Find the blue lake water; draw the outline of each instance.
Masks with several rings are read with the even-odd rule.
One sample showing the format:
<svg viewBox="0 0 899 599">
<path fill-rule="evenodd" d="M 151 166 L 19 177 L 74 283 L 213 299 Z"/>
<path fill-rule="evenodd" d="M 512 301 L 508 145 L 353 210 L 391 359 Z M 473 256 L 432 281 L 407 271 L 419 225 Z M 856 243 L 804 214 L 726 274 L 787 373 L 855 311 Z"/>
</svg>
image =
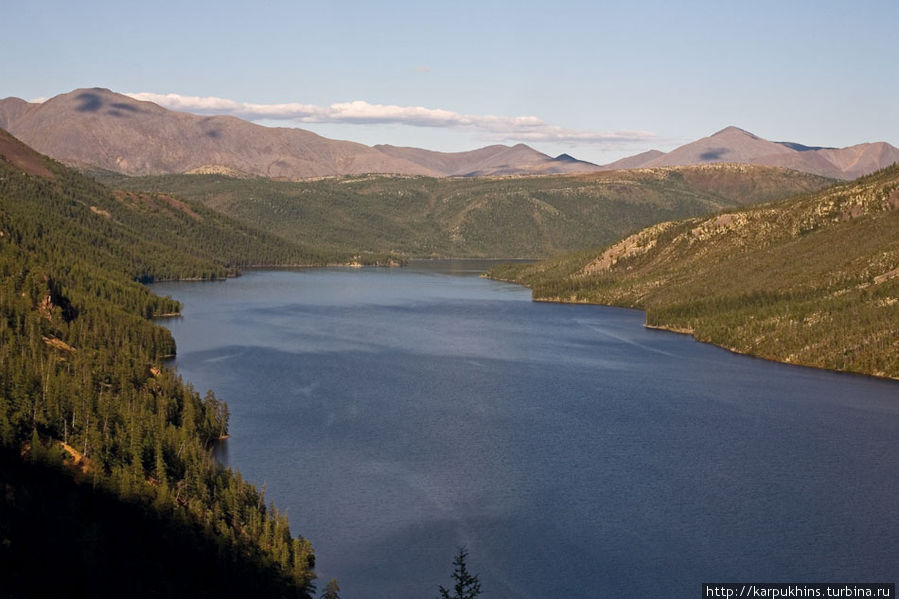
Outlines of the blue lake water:
<svg viewBox="0 0 899 599">
<path fill-rule="evenodd" d="M 469 548 L 469 568 L 480 576 L 484 598 L 700 597 L 701 582 L 744 581 L 897 581 L 899 571 L 899 383 L 783 365 L 737 355 L 676 334 L 644 329 L 642 312 L 594 306 L 532 303 L 528 289 L 476 277 L 484 265 L 469 263 L 416 263 L 404 269 L 332 269 L 256 272 L 223 282 L 156 283 L 152 290 L 184 302 L 183 317 L 163 321 L 178 341 L 177 370 L 202 393 L 211 388 L 231 406 L 231 434 L 221 458 L 267 490 L 267 497 L 289 512 L 292 531 L 310 539 L 316 550 L 319 585 L 338 577 L 343 599 L 436 598 L 438 584 L 450 586 L 451 562 L 459 545 Z"/>
</svg>

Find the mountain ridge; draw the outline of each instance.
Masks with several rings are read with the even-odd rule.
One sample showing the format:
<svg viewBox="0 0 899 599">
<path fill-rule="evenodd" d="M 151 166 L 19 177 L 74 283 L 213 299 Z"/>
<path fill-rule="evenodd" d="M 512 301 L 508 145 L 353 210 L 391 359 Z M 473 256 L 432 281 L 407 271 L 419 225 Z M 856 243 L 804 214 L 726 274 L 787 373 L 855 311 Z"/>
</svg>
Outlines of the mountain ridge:
<svg viewBox="0 0 899 599">
<path fill-rule="evenodd" d="M 265 127 L 229 115 L 205 116 L 169 110 L 151 102 L 142 101 L 102 88 L 80 88 L 39 103 L 32 103 L 13 97 L 0 100 L 0 126 L 38 151 L 62 162 L 80 168 L 102 169 L 133 176 L 175 174 L 215 168 L 275 179 L 298 180 L 328 176 L 356 175 L 372 173 L 437 177 L 487 175 L 552 174 L 598 170 L 599 166 L 581 161 L 560 161 L 522 144 L 513 146 L 495 145 L 466 152 L 444 153 L 421 149 L 390 146 L 371 147 L 351 141 L 333 140 L 303 129 L 283 127 Z"/>
<path fill-rule="evenodd" d="M 352 176 L 292 182 L 255 178 L 234 178 L 217 175 L 173 175 L 133 178 L 97 173 L 97 177 L 114 187 L 139 192 L 159 192 L 197 201 L 261 229 L 293 241 L 312 241 L 331 251 L 399 254 L 408 258 L 539 258 L 563 251 L 585 249 L 662 220 L 706 214 L 737 205 L 782 198 L 793 193 L 815 191 L 833 183 L 830 179 L 780 168 L 748 165 L 713 164 L 707 165 L 560 175 L 504 177 L 400 177 L 381 175 Z"/>
<path fill-rule="evenodd" d="M 771 142 L 736 126 L 729 126 L 711 135 L 681 146 L 669 152 L 638 163 L 637 167 L 657 167 L 724 162 L 735 162 L 789 168 L 828 177 L 847 180 L 859 177 L 889 166 L 899 160 L 899 150 L 886 142 L 865 143 L 843 148 L 816 147 L 790 142 Z"/>
<path fill-rule="evenodd" d="M 838 148 L 806 145 L 788 141 L 772 142 L 733 125 L 664 153 L 653 149 L 600 166 L 565 154 L 553 157 L 522 144 L 510 146 L 497 144 L 463 152 L 440 152 L 426 149 L 379 144 L 371 147 L 356 142 L 330 139 L 300 128 L 262 126 L 229 115 L 205 116 L 175 111 L 102 88 L 80 88 L 35 104 L 13 96 L 0 100 L 0 126 L 40 152 L 77 168 L 101 169 L 133 176 L 207 172 L 211 169 L 276 179 L 299 180 L 321 177 L 376 173 L 409 176 L 453 177 L 500 176 L 584 173 L 611 170 L 730 162 L 782 167 L 832 178 L 852 179 L 899 162 L 899 149 L 883 141 Z"/>
<path fill-rule="evenodd" d="M 140 101 L 100 88 L 75 90 L 24 109 L 17 102 L 0 101 L 0 110 L 6 117 L 6 129 L 33 148 L 62 162 L 81 167 L 90 166 L 130 175 L 164 174 L 182 172 L 212 164 L 220 165 L 259 176 L 288 179 L 382 171 L 400 174 L 437 175 L 432 171 L 400 159 L 393 159 L 364 145 L 352 142 L 331 140 L 301 129 L 264 127 L 230 116 L 201 116 L 167 110 L 151 102 Z"/>
</svg>

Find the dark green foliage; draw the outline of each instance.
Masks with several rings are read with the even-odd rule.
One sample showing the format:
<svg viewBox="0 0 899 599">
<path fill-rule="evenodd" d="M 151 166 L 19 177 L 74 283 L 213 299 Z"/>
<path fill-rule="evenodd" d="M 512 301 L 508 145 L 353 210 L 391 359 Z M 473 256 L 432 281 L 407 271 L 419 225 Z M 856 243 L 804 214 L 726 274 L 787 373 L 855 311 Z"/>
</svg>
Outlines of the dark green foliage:
<svg viewBox="0 0 899 599">
<path fill-rule="evenodd" d="M 444 178 L 371 176 L 330 178 L 303 182 L 274 181 L 260 178 L 238 179 L 215 175 L 174 175 L 133 178 L 106 175 L 103 179 L 133 190 L 171 193 L 199 202 L 249 224 L 290 240 L 308 242 L 338 252 L 399 253 L 409 257 L 535 258 L 610 242 L 639 228 L 665 220 L 705 214 L 732 206 L 780 198 L 798 191 L 819 189 L 829 182 L 821 177 L 780 169 L 739 165 L 715 165 L 711 166 L 600 173 L 588 175 L 490 178 Z"/>
<path fill-rule="evenodd" d="M 9 598 L 124 597 L 279 597 L 300 599 L 309 595 L 280 568 L 244 542 L 230 543 L 192 518 L 155 509 L 151 503 L 123 500 L 112 492 L 86 484 L 76 484 L 69 472 L 45 463 L 31 465 L 23 462 L 12 450 L 0 450 L 0 596 Z"/>
<path fill-rule="evenodd" d="M 692 333 L 697 339 L 766 358 L 799 364 L 899 378 L 899 165 L 816 193 L 707 218 L 654 226 L 608 248 L 557 257 L 537 264 L 504 266 L 491 272 L 494 277 L 525 283 L 533 288 L 535 299 L 613 304 L 646 309 L 647 324 Z"/>
<path fill-rule="evenodd" d="M 40 537 L 23 541 L 27 531 L 16 523 L 38 521 L 56 500 L 48 496 L 46 507 L 29 498 L 48 484 L 99 521 L 88 526 L 70 511 L 53 522 L 60 542 L 82 539 L 89 547 L 75 562 L 80 570 L 120 552 L 116 533 L 130 508 L 110 508 L 112 496 L 133 504 L 140 515 L 134 526 L 145 536 L 158 529 L 162 535 L 204 537 L 197 546 L 214 552 L 205 558 L 211 569 L 245 559 L 262 576 L 271 571 L 270 584 L 285 596 L 304 596 L 312 590 L 314 554 L 307 540 L 291 536 L 286 517 L 269 505 L 255 487 L 214 462 L 209 449 L 227 432 L 228 408 L 210 392 L 203 398 L 162 363 L 176 350 L 170 333 L 147 319 L 180 310 L 177 301 L 155 296 L 137 282 L 173 277 L 212 278 L 228 275 L 237 265 L 272 259 L 296 259 L 302 255 L 296 246 L 284 254 L 272 253 L 282 244 L 203 209 L 174 210 L 149 202 L 134 207 L 97 183 L 47 160 L 53 178 L 30 175 L 0 157 L 0 445 L 8 456 L 24 453 L 35 466 L 45 463 L 59 465 L 89 488 L 84 490 L 23 470 L 18 478 L 5 481 L 7 505 L 15 516 L 3 515 L 1 545 L 11 563 L 29 562 L 49 576 L 62 567 L 54 560 L 34 562 L 19 549 L 40 546 Z M 215 245 L 243 234 L 248 241 L 243 251 L 230 254 Z M 165 554 L 172 540 L 135 536 L 131 541 L 149 543 Z M 44 551 L 79 551 L 79 547 L 46 545 Z M 36 485 L 31 492 L 16 485 L 30 481 Z M 109 523 L 102 520 L 104 510 L 112 510 Z M 83 595 L 107 594 L 90 588 Z"/>
<path fill-rule="evenodd" d="M 439 588 L 440 599 L 474 599 L 480 595 L 480 583 L 477 575 L 473 575 L 468 571 L 466 562 L 468 554 L 465 548 L 460 548 L 454 560 L 453 564 L 454 568 L 452 576 L 454 581 L 453 590 L 453 594 L 441 585 Z"/>
</svg>

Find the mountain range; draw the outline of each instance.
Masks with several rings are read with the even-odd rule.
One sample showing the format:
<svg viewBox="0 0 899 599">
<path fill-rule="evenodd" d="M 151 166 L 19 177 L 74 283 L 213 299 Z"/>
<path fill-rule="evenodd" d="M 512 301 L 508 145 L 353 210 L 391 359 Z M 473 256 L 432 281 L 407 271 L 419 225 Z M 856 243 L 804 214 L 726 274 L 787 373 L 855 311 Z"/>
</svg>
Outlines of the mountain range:
<svg viewBox="0 0 899 599">
<path fill-rule="evenodd" d="M 712 135 L 679 147 L 668 153 L 652 151 L 620 160 L 602 167 L 606 169 L 662 167 L 722 162 L 741 163 L 782 167 L 839 179 L 853 179 L 899 162 L 899 149 L 885 142 L 866 143 L 843 148 L 811 147 L 791 142 L 774 142 L 763 139 L 738 127 L 730 126 Z"/>
<path fill-rule="evenodd" d="M 326 176 L 382 173 L 439 177 L 459 175 L 553 174 L 597 170 L 597 165 L 575 160 L 565 155 L 553 158 L 522 144 L 513 147 L 494 145 L 469 152 L 443 153 L 411 148 L 384 146 L 369 147 L 358 143 L 328 139 L 303 129 L 264 127 L 230 116 L 201 116 L 168 110 L 154 103 L 142 101 L 104 89 L 77 89 L 39 103 L 30 103 L 18 98 L 0 99 L 0 126 L 33 148 L 64 163 L 81 168 L 100 169 L 128 175 L 149 175 L 200 172 L 294 180 Z"/>
<path fill-rule="evenodd" d="M 899 149 L 885 142 L 867 143 L 844 148 L 811 147 L 792 142 L 771 142 L 733 126 L 665 153 L 654 149 L 601 166 L 563 154 L 554 158 L 525 145 L 493 145 L 470 151 L 448 153 L 416 148 L 383 145 L 367 146 L 359 143 L 329 139 L 303 129 L 265 127 L 231 116 L 203 116 L 174 111 L 103 88 L 78 89 L 37 104 L 13 97 L 0 100 L 0 126 L 35 149 L 69 165 L 87 169 L 100 169 L 128 175 L 211 173 L 293 180 L 330 176 L 376 173 L 439 177 L 559 174 L 724 162 L 783 167 L 834 178 L 851 179 L 899 162 Z"/>
</svg>

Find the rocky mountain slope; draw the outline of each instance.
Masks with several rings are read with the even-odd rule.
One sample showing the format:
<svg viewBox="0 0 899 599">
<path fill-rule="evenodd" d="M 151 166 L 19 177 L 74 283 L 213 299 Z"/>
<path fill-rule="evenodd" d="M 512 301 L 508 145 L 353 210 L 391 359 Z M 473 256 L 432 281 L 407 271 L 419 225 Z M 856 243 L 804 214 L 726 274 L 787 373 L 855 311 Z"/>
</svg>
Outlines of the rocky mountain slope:
<svg viewBox="0 0 899 599">
<path fill-rule="evenodd" d="M 748 207 L 718 215 L 655 225 L 607 246 L 530 265 L 505 267 L 492 273 L 497 277 L 532 285 L 535 299 L 620 305 L 645 309 L 647 324 L 693 334 L 696 338 L 738 351 L 785 362 L 899 378 L 899 218 L 899 164 L 857 180 L 778 202 Z"/>
</svg>

